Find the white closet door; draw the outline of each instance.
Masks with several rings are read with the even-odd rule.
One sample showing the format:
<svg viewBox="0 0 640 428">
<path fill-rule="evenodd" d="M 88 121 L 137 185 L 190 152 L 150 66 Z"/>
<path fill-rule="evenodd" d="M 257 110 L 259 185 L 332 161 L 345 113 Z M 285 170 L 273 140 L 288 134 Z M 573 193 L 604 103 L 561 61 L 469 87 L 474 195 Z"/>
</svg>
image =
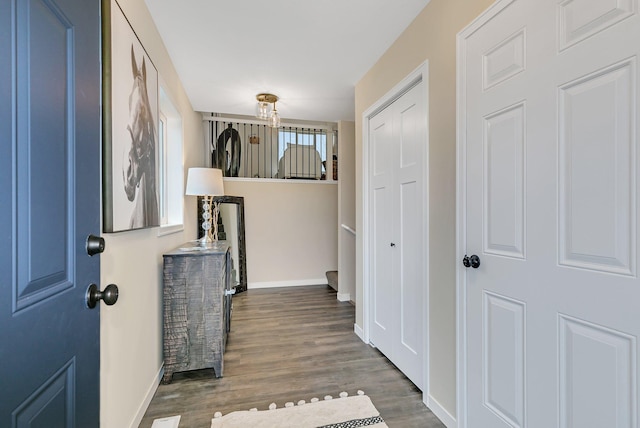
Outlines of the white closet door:
<svg viewBox="0 0 640 428">
<path fill-rule="evenodd" d="M 399 310 L 395 294 L 394 261 L 391 243 L 394 235 L 395 207 L 395 201 L 393 179 L 393 161 L 394 151 L 392 109 L 388 108 L 378 114 L 370 120 L 370 144 L 371 148 L 370 181 L 370 208 L 371 240 L 372 246 L 369 253 L 371 258 L 371 314 L 370 337 L 372 343 L 389 358 L 393 355 L 394 339 L 397 335 L 398 315 Z"/>
<path fill-rule="evenodd" d="M 372 314 L 371 341 L 421 389 L 423 385 L 424 359 L 424 321 L 427 311 L 423 306 L 426 284 L 424 250 L 424 192 L 423 163 L 425 144 L 426 115 L 421 102 L 424 83 L 420 83 L 370 120 L 371 168 L 371 180 L 372 256 Z"/>
<path fill-rule="evenodd" d="M 395 151 L 394 164 L 395 214 L 393 242 L 395 246 L 391 247 L 395 264 L 396 295 L 399 321 L 393 361 L 420 389 L 423 385 L 423 364 L 424 318 L 427 314 L 423 306 L 426 284 L 423 233 L 426 226 L 423 211 L 423 150 L 426 118 L 421 103 L 422 84 L 413 88 L 394 103 L 394 133 Z"/>
<path fill-rule="evenodd" d="M 463 269 L 466 304 L 467 427 L 524 427 L 629 428 L 638 426 L 638 365 L 637 338 L 640 333 L 640 283 L 637 277 L 638 56 L 640 52 L 640 24 L 636 0 L 518 0 L 506 2 L 465 38 L 464 120 L 466 160 L 466 252 L 480 257 L 480 267 Z"/>
</svg>

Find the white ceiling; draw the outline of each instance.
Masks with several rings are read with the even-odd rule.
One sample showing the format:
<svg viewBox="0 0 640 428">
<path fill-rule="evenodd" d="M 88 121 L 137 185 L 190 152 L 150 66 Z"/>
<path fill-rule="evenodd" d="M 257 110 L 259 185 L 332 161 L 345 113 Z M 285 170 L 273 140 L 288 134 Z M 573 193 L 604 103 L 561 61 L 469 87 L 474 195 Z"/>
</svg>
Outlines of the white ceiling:
<svg viewBox="0 0 640 428">
<path fill-rule="evenodd" d="M 145 0 L 194 109 L 199 111 L 246 115 L 255 115 L 255 94 L 268 91 L 281 97 L 276 107 L 283 118 L 325 121 L 354 120 L 354 86 L 426 5 L 430 0 L 328 0 L 316 1 L 294 0 Z"/>
</svg>

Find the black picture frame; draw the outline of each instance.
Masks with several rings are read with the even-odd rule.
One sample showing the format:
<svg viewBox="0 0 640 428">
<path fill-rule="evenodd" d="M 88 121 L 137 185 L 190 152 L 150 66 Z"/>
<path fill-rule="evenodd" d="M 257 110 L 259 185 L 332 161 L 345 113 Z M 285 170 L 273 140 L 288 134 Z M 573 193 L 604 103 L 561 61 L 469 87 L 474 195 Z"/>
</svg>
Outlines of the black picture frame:
<svg viewBox="0 0 640 428">
<path fill-rule="evenodd" d="M 159 80 L 158 71 L 116 0 L 102 0 L 102 61 L 103 83 L 103 161 L 102 182 L 103 204 L 103 232 L 110 233 L 160 226 L 158 187 L 158 154 Z M 136 101 L 145 107 L 139 111 L 149 111 L 150 114 L 129 114 L 135 109 Z M 130 104 L 130 97 L 135 101 Z M 130 117 L 136 118 L 131 123 Z"/>
</svg>

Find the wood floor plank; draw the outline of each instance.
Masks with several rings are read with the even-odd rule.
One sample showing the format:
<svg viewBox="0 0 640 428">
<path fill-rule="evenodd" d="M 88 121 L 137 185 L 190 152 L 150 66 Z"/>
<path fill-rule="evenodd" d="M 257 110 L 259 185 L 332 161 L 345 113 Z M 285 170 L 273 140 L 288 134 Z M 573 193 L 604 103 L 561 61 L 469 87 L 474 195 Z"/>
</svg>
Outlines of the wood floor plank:
<svg viewBox="0 0 640 428">
<path fill-rule="evenodd" d="M 353 394 L 362 389 L 369 396 L 390 428 L 440 428 L 444 426 L 422 402 L 422 393 L 377 350 L 363 343 L 353 332 L 355 312 L 351 304 L 337 301 L 335 291 L 327 286 L 307 286 L 272 289 L 250 290 L 234 297 L 231 329 L 224 358 L 224 378 L 217 379 L 211 369 L 176 373 L 172 384 L 159 386 L 140 425 L 141 428 L 150 428 L 154 419 L 181 414 L 180 428 L 208 428 L 214 413 L 219 411 L 225 414 L 237 410 L 245 410 L 255 407 L 263 411 L 274 401 L 280 408 L 288 401 L 309 400 L 314 397 L 337 396 L 343 391 Z"/>
</svg>

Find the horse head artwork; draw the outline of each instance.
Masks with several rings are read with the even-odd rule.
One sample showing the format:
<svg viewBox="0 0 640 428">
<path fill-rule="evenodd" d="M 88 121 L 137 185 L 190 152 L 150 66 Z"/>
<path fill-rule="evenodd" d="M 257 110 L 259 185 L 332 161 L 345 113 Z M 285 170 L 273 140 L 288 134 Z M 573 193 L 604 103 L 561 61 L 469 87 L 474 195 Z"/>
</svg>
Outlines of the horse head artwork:
<svg viewBox="0 0 640 428">
<path fill-rule="evenodd" d="M 156 187 L 156 130 L 153 115 L 147 89 L 147 72 L 144 55 L 140 67 L 137 62 L 132 44 L 131 51 L 131 58 L 133 85 L 129 97 L 129 121 L 127 128 L 131 138 L 131 145 L 128 151 L 128 157 L 123 164 L 123 172 L 124 190 L 128 200 L 135 203 L 130 222 L 130 228 L 139 228 L 159 225 L 159 214 Z"/>
</svg>

